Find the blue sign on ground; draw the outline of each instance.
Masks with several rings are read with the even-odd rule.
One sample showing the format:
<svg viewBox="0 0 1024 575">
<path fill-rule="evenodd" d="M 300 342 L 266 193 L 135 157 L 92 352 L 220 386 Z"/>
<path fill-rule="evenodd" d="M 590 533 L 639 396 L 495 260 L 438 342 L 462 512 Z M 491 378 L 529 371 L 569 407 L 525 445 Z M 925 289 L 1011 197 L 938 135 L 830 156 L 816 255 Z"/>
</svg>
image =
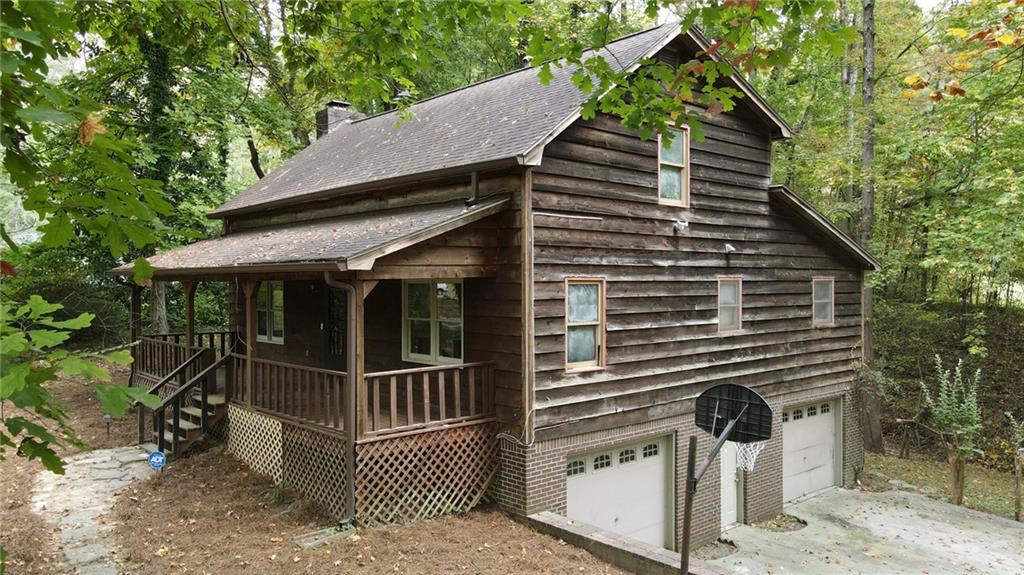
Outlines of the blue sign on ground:
<svg viewBox="0 0 1024 575">
<path fill-rule="evenodd" d="M 153 468 L 159 470 L 165 466 L 166 462 L 166 457 L 164 453 L 160 451 L 154 451 L 149 454 L 148 459 L 149 465 Z"/>
</svg>

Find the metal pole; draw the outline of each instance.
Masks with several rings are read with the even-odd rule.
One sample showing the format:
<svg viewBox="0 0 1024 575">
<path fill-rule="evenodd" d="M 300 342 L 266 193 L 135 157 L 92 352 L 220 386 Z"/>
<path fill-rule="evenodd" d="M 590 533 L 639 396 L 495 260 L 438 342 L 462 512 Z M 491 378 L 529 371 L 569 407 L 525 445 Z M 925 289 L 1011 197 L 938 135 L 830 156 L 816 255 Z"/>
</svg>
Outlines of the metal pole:
<svg viewBox="0 0 1024 575">
<path fill-rule="evenodd" d="M 686 490 L 684 508 L 683 533 L 680 551 L 681 558 L 680 575 L 689 575 L 689 559 L 692 512 L 697 486 L 697 480 L 695 476 L 697 441 L 697 437 L 691 435 L 689 439 L 686 481 Z"/>
</svg>

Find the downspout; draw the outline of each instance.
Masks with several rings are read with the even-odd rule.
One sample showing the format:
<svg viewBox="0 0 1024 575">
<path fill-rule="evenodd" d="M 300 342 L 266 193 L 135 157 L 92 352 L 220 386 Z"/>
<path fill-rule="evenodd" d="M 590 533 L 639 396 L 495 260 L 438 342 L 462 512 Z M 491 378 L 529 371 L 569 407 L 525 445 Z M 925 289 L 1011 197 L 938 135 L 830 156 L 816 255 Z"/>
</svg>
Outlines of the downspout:
<svg viewBox="0 0 1024 575">
<path fill-rule="evenodd" d="M 356 372 L 356 343 L 354 335 L 357 330 L 355 304 L 356 292 L 353 285 L 335 280 L 330 273 L 325 271 L 324 280 L 327 286 L 344 290 L 347 294 L 346 301 L 347 305 L 346 346 L 347 364 L 346 368 L 348 385 L 345 394 L 346 405 L 345 412 L 347 448 L 346 463 L 346 491 L 345 495 L 347 516 L 340 521 L 341 524 L 354 523 L 355 515 L 355 469 L 356 447 L 356 383 L 353 377 Z"/>
</svg>

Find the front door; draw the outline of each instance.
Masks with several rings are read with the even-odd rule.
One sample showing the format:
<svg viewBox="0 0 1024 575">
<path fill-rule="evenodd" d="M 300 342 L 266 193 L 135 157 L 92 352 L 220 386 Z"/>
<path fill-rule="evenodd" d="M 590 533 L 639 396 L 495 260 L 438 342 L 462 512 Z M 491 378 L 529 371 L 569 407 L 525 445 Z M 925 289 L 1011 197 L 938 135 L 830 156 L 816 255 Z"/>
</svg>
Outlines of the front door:
<svg viewBox="0 0 1024 575">
<path fill-rule="evenodd" d="M 327 320 L 325 326 L 327 345 L 328 368 L 342 370 L 347 370 L 347 343 L 346 339 L 347 317 L 347 291 L 329 286 L 328 292 Z"/>
</svg>

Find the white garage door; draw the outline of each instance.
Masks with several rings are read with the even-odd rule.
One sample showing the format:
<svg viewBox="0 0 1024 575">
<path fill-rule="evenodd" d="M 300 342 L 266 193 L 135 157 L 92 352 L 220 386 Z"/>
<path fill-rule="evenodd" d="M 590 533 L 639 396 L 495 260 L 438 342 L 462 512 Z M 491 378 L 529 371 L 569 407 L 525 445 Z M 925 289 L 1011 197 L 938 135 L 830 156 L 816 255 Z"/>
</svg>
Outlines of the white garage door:
<svg viewBox="0 0 1024 575">
<path fill-rule="evenodd" d="M 789 501 L 834 485 L 836 481 L 835 465 L 836 453 L 836 413 L 837 405 L 833 402 L 820 402 L 809 404 L 786 408 L 783 413 L 783 441 L 784 501 Z"/>
<path fill-rule="evenodd" d="M 649 543 L 664 546 L 669 542 L 671 452 L 668 448 L 668 437 L 620 446 L 591 454 L 568 457 L 567 462 L 567 514 L 568 518 Z"/>
</svg>

